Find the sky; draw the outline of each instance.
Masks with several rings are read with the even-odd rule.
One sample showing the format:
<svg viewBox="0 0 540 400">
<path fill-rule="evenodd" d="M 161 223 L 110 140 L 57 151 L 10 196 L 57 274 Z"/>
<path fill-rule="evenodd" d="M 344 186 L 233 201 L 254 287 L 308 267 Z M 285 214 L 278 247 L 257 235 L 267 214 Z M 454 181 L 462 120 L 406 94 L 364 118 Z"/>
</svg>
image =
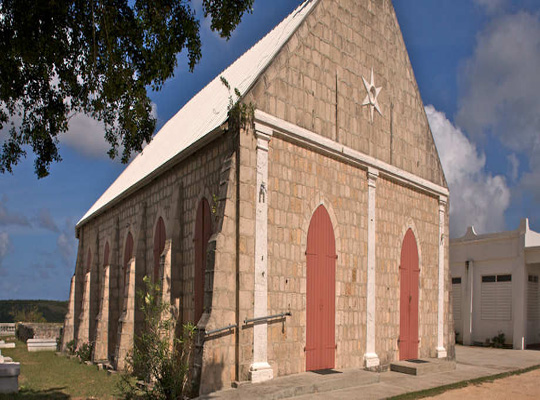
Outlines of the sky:
<svg viewBox="0 0 540 400">
<path fill-rule="evenodd" d="M 540 94 L 540 2 L 532 0 L 394 0 L 394 5 L 450 189 L 450 237 L 462 236 L 470 224 L 480 233 L 517 229 L 521 218 L 528 217 L 532 229 L 540 231 Z M 125 167 L 117 160 L 108 160 L 102 126 L 82 114 L 71 119 L 70 131 L 60 139 L 62 162 L 52 166 L 50 177 L 38 180 L 33 171 L 33 158 L 29 157 L 16 167 L 13 174 L 0 175 L 0 299 L 43 299 L 66 300 L 69 294 L 69 282 L 74 271 L 77 248 L 74 226 Z M 181 53 L 174 78 L 168 80 L 161 91 L 151 93 L 159 128 L 169 119 L 195 94 L 299 5 L 302 0 L 255 0 L 253 13 L 245 17 L 228 42 L 209 29 L 209 21 L 201 20 L 202 59 L 193 73 L 189 73 L 185 56 Z M 6 135 L 0 132 L 0 144 Z"/>
</svg>

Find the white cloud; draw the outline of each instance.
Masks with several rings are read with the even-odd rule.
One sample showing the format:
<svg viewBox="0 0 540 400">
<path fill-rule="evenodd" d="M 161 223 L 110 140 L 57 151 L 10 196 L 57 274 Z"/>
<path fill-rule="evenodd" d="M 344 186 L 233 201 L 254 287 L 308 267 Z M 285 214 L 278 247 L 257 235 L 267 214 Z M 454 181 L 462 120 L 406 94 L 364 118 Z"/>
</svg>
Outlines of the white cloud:
<svg viewBox="0 0 540 400">
<path fill-rule="evenodd" d="M 520 163 L 518 158 L 515 153 L 513 153 L 507 156 L 507 160 L 509 165 L 509 170 L 508 175 L 513 182 L 517 181 L 519 174 L 519 167 Z"/>
<path fill-rule="evenodd" d="M 74 224 L 70 219 L 66 219 L 64 228 L 60 234 L 57 239 L 57 250 L 60 256 L 65 267 L 69 268 L 73 268 L 75 261 L 76 254 L 77 248 L 77 240 L 74 234 Z"/>
<path fill-rule="evenodd" d="M 2 264 L 4 259 L 11 250 L 12 246 L 11 247 L 11 242 L 9 236 L 7 232 L 0 232 L 0 275 L 4 274 L 3 273 L 2 268 Z"/>
<path fill-rule="evenodd" d="M 69 123 L 69 131 L 59 137 L 61 143 L 71 148 L 87 157 L 94 158 L 109 158 L 107 153 L 110 148 L 110 144 L 105 140 L 105 127 L 103 123 L 93 119 L 85 114 L 80 113 L 73 116 Z M 152 102 L 151 116 L 156 119 L 158 118 L 158 112 L 157 105 Z M 123 148 L 120 144 L 118 151 L 122 155 Z M 146 144 L 142 144 L 144 149 Z"/>
<path fill-rule="evenodd" d="M 46 229 L 55 232 L 59 232 L 59 229 L 51 214 L 49 209 L 45 208 L 43 208 L 39 210 L 38 214 L 35 219 L 35 222 L 38 227 Z"/>
<path fill-rule="evenodd" d="M 450 237 L 462 236 L 465 232 L 468 225 L 474 225 L 478 233 L 497 231 L 504 229 L 504 213 L 510 202 L 510 192 L 504 177 L 500 175 L 494 176 L 485 171 L 485 155 L 478 152 L 476 146 L 470 142 L 460 129 L 456 127 L 446 118 L 445 114 L 436 110 L 433 106 L 429 105 L 425 108 L 438 150 L 450 190 Z"/>
<path fill-rule="evenodd" d="M 462 96 L 459 102 L 459 109 L 455 121 L 470 134 L 477 138 L 483 137 L 487 133 L 491 133 L 500 139 L 503 144 L 514 151 L 540 155 L 540 16 L 524 12 L 495 18 L 478 37 L 474 53 L 465 65 L 461 84 Z"/>
<path fill-rule="evenodd" d="M 0 226 L 6 226 L 10 225 L 17 226 L 29 226 L 31 225 L 27 217 L 22 214 L 17 213 L 12 211 L 7 208 L 7 198 L 4 194 L 0 200 Z"/>
<path fill-rule="evenodd" d="M 61 143 L 64 144 L 85 156 L 93 158 L 106 158 L 110 146 L 105 139 L 105 128 L 103 123 L 99 122 L 84 114 L 77 114 L 71 118 L 69 125 L 69 131 L 59 137 Z"/>
<path fill-rule="evenodd" d="M 476 1 L 474 2 L 483 7 L 490 13 L 494 13 L 500 11 L 505 8 L 507 4 L 507 0 L 474 0 Z"/>
</svg>

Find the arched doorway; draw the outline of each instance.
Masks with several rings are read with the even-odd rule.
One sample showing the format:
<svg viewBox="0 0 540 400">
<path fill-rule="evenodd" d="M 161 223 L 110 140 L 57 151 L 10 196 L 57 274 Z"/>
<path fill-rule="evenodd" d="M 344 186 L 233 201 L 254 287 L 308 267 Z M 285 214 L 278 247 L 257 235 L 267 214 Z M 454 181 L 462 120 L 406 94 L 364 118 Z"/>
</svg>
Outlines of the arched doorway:
<svg viewBox="0 0 540 400">
<path fill-rule="evenodd" d="M 212 234 L 211 217 L 210 208 L 207 200 L 204 197 L 199 203 L 196 216 L 195 235 L 194 241 L 195 249 L 195 265 L 194 288 L 194 307 L 195 311 L 194 318 L 194 322 L 196 325 L 203 313 L 204 285 L 206 264 L 206 254 L 208 242 Z"/>
<path fill-rule="evenodd" d="M 164 250 L 165 246 L 166 235 L 165 226 L 163 219 L 159 217 L 156 227 L 154 238 L 154 245 L 153 249 L 154 265 L 153 273 L 154 283 L 158 283 L 160 272 L 160 257 Z"/>
<path fill-rule="evenodd" d="M 418 357 L 418 314 L 419 292 L 419 258 L 416 240 L 412 230 L 409 228 L 402 243 L 400 273 L 400 327 L 399 350 L 399 356 L 400 360 L 415 359 Z"/>
<path fill-rule="evenodd" d="M 309 227 L 307 241 L 307 282 L 306 295 L 307 299 L 306 310 L 306 371 L 334 368 L 335 360 L 335 277 L 336 257 L 334 230 L 327 210 L 321 204 L 313 215 Z"/>
</svg>

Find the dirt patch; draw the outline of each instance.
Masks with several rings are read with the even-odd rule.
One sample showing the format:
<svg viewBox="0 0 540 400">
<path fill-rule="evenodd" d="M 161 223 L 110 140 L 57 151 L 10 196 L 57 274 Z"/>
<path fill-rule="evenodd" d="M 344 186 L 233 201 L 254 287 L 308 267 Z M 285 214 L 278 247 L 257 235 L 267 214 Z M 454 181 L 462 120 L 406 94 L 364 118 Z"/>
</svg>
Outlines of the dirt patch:
<svg viewBox="0 0 540 400">
<path fill-rule="evenodd" d="M 445 400 L 460 400 L 472 398 L 496 400 L 511 399 L 515 400 L 520 399 L 540 399 L 540 370 L 535 370 L 530 372 L 496 380 L 491 382 L 487 382 L 477 385 L 473 385 L 463 388 L 449 391 L 440 395 L 431 398 Z"/>
</svg>

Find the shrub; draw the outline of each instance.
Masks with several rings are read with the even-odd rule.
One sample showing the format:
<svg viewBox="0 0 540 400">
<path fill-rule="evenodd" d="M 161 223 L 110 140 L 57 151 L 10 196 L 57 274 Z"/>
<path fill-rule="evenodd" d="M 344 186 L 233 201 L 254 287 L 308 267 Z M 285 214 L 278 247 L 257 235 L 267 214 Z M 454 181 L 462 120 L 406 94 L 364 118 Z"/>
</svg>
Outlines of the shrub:
<svg viewBox="0 0 540 400">
<path fill-rule="evenodd" d="M 91 361 L 94 344 L 92 343 L 82 343 L 78 348 L 75 353 L 77 355 L 81 362 Z"/>
<path fill-rule="evenodd" d="M 144 327 L 141 333 L 135 336 L 133 350 L 126 359 L 129 372 L 144 383 L 138 384 L 127 374 L 123 376 L 120 388 L 126 398 L 167 399 L 181 399 L 188 395 L 189 366 L 193 347 L 193 339 L 195 328 L 191 323 L 183 326 L 182 338 L 178 338 L 174 336 L 176 321 L 169 303 L 161 301 L 161 289 L 159 284 L 153 284 L 149 278 L 145 276 L 144 281 L 146 290 L 138 293 L 144 320 Z"/>
<path fill-rule="evenodd" d="M 493 347 L 497 348 L 501 348 L 504 346 L 505 342 L 505 334 L 501 331 L 499 331 L 497 336 L 495 336 L 491 339 Z"/>
<path fill-rule="evenodd" d="M 66 349 L 68 354 L 71 355 L 75 355 L 76 351 L 76 345 L 75 340 L 72 340 L 67 343 L 66 344 Z"/>
</svg>

